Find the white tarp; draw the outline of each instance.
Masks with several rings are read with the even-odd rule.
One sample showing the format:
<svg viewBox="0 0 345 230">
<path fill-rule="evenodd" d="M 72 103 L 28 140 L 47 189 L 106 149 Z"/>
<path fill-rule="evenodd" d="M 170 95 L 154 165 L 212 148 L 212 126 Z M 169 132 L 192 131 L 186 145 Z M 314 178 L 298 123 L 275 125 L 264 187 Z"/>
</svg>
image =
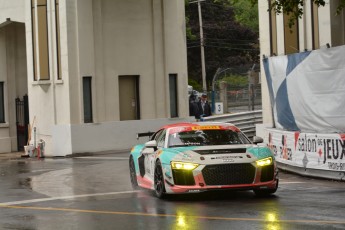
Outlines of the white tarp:
<svg viewBox="0 0 345 230">
<path fill-rule="evenodd" d="M 345 46 L 340 46 L 326 49 L 311 51 L 284 56 L 271 57 L 263 60 L 267 80 L 270 94 L 276 128 L 293 131 L 331 133 L 345 133 Z"/>
</svg>

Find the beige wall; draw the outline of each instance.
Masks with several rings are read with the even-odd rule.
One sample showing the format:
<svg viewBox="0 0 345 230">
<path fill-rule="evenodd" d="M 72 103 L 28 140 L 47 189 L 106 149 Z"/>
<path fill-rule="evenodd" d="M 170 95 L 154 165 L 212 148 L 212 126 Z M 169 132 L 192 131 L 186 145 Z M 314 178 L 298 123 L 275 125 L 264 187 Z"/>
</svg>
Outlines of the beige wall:
<svg viewBox="0 0 345 230">
<path fill-rule="evenodd" d="M 0 23 L 1 23 L 7 20 L 5 19 L 10 17 L 11 21 L 21 22 L 25 22 L 25 1 L 28 1 L 26 0 L 0 0 Z"/>
<path fill-rule="evenodd" d="M 52 25 L 49 30 L 50 62 L 50 81 L 34 82 L 30 79 L 29 88 L 30 98 L 40 98 L 30 102 L 30 117 L 36 117 L 37 127 L 37 139 L 43 138 L 47 143 L 47 155 L 64 155 L 83 148 L 77 145 L 93 143 L 101 149 L 99 135 L 91 139 L 81 139 L 76 142 L 71 139 L 77 139 L 72 133 L 72 128 L 91 133 L 90 124 L 84 124 L 83 113 L 82 76 L 92 76 L 93 117 L 95 124 L 100 124 L 100 132 L 110 126 L 117 129 L 113 122 L 120 120 L 118 82 L 119 75 L 140 75 L 141 124 L 150 119 L 168 119 L 170 115 L 168 80 L 169 74 L 178 74 L 179 117 L 188 119 L 187 82 L 186 41 L 185 34 L 184 1 L 154 0 L 60 0 L 60 21 L 62 72 L 62 80 L 56 80 L 57 71 L 55 41 L 55 12 L 52 1 L 48 1 L 48 24 Z M 32 47 L 27 49 L 29 59 L 28 63 L 32 63 Z M 67 147 L 61 150 L 61 145 L 66 145 L 65 136 L 73 137 L 68 139 Z M 117 144 L 110 143 L 105 145 L 115 149 Z M 118 136 L 123 136 L 122 130 L 118 130 Z M 28 78 L 32 79 L 31 71 Z M 127 139 L 133 137 L 122 137 Z"/>
<path fill-rule="evenodd" d="M 25 92 L 29 94 L 29 103 L 30 123 L 35 117 L 36 140 L 43 139 L 46 143 L 46 155 L 68 155 L 76 151 L 84 150 L 86 146 L 92 145 L 94 151 L 117 147 L 130 148 L 135 141 L 131 141 L 132 136 L 123 136 L 123 130 L 118 129 L 119 114 L 118 76 L 123 75 L 140 75 L 140 84 L 141 120 L 125 123 L 140 130 L 148 121 L 153 128 L 157 119 L 157 126 L 165 123 L 189 119 L 188 114 L 187 87 L 187 72 L 184 1 L 154 0 L 60 0 L 60 28 L 61 50 L 62 80 L 57 80 L 57 56 L 54 0 L 47 0 L 47 12 L 49 59 L 49 80 L 34 81 L 33 43 L 39 42 L 32 40 L 31 15 L 31 5 L 29 0 L 0 0 L 0 24 L 8 18 L 23 22 L 19 30 L 13 28 L 11 33 L 5 33 L 0 27 L 0 67 L 6 65 L 0 71 L 6 73 L 14 82 L 5 89 L 9 98 Z M 82 76 L 92 76 L 93 124 L 84 124 L 83 117 Z M 169 81 L 169 74 L 178 74 L 178 109 L 180 119 L 169 119 L 170 114 Z M 0 130 L 0 143 L 4 135 L 8 140 L 16 135 L 12 124 L 8 124 Z M 115 136 L 107 139 L 109 143 L 104 143 L 102 132 L 106 133 L 110 126 Z M 12 38 L 17 49 L 6 43 L 7 36 Z M 77 138 L 75 130 L 84 134 L 83 138 Z M 7 116 L 12 115 L 10 110 L 6 108 Z M 19 63 L 22 65 L 17 68 L 12 68 Z M 94 129 L 101 134 L 95 136 Z M 126 138 L 125 143 L 118 138 Z M 1 50 L 7 50 L 5 55 Z M 9 68 L 17 71 L 8 71 Z"/>
</svg>

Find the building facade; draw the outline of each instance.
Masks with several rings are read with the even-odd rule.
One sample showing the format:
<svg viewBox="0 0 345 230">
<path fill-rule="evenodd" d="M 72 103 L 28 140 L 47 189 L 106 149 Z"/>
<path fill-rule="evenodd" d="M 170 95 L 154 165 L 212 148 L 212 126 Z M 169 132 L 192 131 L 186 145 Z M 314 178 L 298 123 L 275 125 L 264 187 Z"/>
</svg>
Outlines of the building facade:
<svg viewBox="0 0 345 230">
<path fill-rule="evenodd" d="M 18 132 L 18 110 L 15 101 L 28 95 L 29 130 L 27 140 L 34 145 L 42 139 L 45 143 L 45 156 L 64 156 L 77 153 L 127 149 L 136 142 L 136 133 L 142 131 L 151 131 L 165 123 L 188 120 L 186 40 L 185 27 L 184 1 L 157 0 L 42 0 L 0 0 L 0 104 L 0 152 L 16 151 L 20 146 Z"/>
<path fill-rule="evenodd" d="M 336 15 L 336 10 L 340 0 L 326 0 L 325 6 L 318 7 L 310 0 L 305 0 L 303 8 L 304 14 L 291 28 L 288 25 L 289 16 L 285 14 L 276 15 L 274 12 L 268 12 L 269 5 L 269 1 L 258 1 L 259 5 L 260 46 L 260 58 L 274 56 L 278 56 L 332 47 L 340 46 L 345 44 L 345 13 L 344 9 L 339 15 Z M 273 127 L 273 121 L 272 110 L 266 78 L 263 66 L 261 61 L 262 100 L 263 108 L 263 127 L 258 127 L 258 132 L 261 133 L 264 127 Z"/>
</svg>

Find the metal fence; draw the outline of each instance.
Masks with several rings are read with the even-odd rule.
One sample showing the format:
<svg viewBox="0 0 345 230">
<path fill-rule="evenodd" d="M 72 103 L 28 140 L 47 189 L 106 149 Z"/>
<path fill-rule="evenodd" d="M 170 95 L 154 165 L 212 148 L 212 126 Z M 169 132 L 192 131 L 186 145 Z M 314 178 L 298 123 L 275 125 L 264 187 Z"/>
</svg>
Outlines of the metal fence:
<svg viewBox="0 0 345 230">
<path fill-rule="evenodd" d="M 212 104 L 217 103 L 223 103 L 224 113 L 228 113 L 251 111 L 258 110 L 262 109 L 261 90 L 261 86 L 259 76 L 259 65 L 250 65 L 240 66 L 233 68 L 218 69 L 212 80 L 212 92 L 209 93 L 212 99 Z"/>
<path fill-rule="evenodd" d="M 250 138 L 252 138 L 256 133 L 256 124 L 261 124 L 262 122 L 262 110 L 257 110 L 255 111 L 243 112 L 230 114 L 218 115 L 207 117 L 204 118 L 205 121 L 215 121 L 220 122 L 231 123 L 235 125 L 239 128 Z"/>
<path fill-rule="evenodd" d="M 261 110 L 262 108 L 261 85 L 260 83 L 256 85 L 238 86 L 228 86 L 223 94 L 226 94 L 226 100 L 219 89 L 214 92 L 214 97 L 215 103 L 219 102 L 223 102 L 224 113 L 231 113 L 251 111 L 257 110 Z M 213 98 L 211 93 L 209 98 Z"/>
</svg>

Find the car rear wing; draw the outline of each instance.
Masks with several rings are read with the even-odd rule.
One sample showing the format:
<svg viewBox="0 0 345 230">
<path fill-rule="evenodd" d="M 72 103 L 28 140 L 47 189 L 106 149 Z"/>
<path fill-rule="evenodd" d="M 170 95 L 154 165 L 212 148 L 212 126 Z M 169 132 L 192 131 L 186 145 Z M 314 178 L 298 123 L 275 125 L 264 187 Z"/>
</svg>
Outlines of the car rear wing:
<svg viewBox="0 0 345 230">
<path fill-rule="evenodd" d="M 137 133 L 137 139 L 141 138 L 139 137 L 144 137 L 148 136 L 148 137 L 152 136 L 155 132 L 147 132 L 143 133 Z"/>
</svg>

